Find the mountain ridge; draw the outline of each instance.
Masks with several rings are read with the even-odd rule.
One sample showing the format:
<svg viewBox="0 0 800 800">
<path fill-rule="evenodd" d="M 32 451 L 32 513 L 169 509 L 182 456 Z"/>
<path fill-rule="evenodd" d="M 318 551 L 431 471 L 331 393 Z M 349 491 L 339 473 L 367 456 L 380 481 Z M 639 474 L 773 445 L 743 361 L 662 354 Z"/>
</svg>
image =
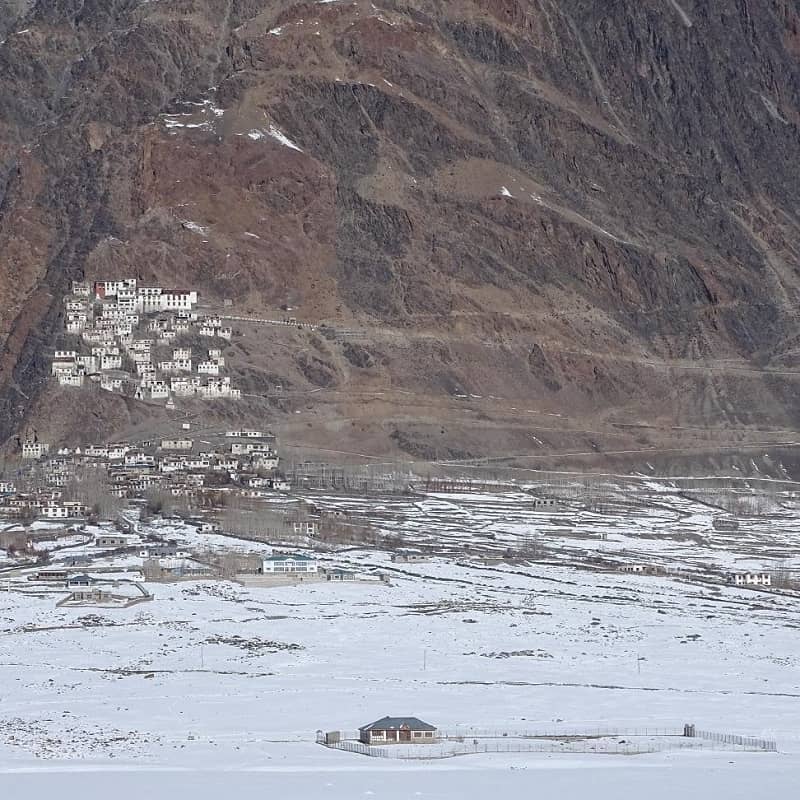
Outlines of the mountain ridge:
<svg viewBox="0 0 800 800">
<path fill-rule="evenodd" d="M 800 18 L 788 2 L 620 2 L 611 8 L 588 2 L 289 2 L 201 0 L 120 2 L 5 3 L 19 13 L 0 47 L 0 209 L 6 268 L 1 274 L 0 434 L 6 439 L 22 424 L 43 424 L 54 401 L 48 378 L 48 351 L 61 339 L 61 298 L 71 280 L 136 274 L 144 280 L 191 284 L 214 301 L 229 297 L 244 315 L 291 305 L 302 320 L 365 331 L 356 352 L 330 341 L 297 341 L 296 352 L 243 366 L 254 393 L 279 382 L 298 393 L 319 388 L 331 396 L 313 411 L 314 443 L 341 440 L 360 451 L 434 454 L 441 449 L 475 457 L 542 434 L 542 424 L 526 425 L 521 403 L 570 420 L 542 447 L 555 458 L 571 442 L 604 450 L 624 449 L 636 440 L 619 432 L 620 422 L 655 426 L 644 446 L 746 444 L 768 428 L 785 444 L 796 429 L 798 243 Z M 242 413 L 268 417 L 295 436 L 294 403 L 251 403 Z M 121 401 L 109 424 L 93 423 L 105 436 L 145 414 L 130 401 Z M 385 396 L 354 430 L 346 424 L 364 391 Z M 465 422 L 448 432 L 453 397 L 475 396 Z M 432 398 L 436 407 L 407 408 L 404 392 Z M 721 433 L 689 439 L 671 429 L 692 426 Z M 209 231 L 203 238 L 184 226 L 189 221 Z M 464 428 L 484 425 L 476 442 Z"/>
</svg>

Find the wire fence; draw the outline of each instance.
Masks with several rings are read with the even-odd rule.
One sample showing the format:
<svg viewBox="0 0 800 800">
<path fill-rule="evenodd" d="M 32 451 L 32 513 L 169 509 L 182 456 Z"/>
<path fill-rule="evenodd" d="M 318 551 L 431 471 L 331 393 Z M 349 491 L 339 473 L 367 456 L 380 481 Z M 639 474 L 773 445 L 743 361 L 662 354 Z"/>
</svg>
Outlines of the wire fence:
<svg viewBox="0 0 800 800">
<path fill-rule="evenodd" d="M 685 728 L 661 728 L 538 730 L 513 731 L 477 730 L 437 731 L 434 738 L 423 740 L 414 739 L 378 746 L 359 741 L 359 731 L 337 731 L 317 734 L 317 742 L 327 747 L 370 757 L 418 760 L 440 759 L 479 753 L 575 753 L 633 755 L 678 750 L 705 750 L 777 752 L 777 743 L 771 740 L 714 732 L 695 730 L 692 725 Z"/>
<path fill-rule="evenodd" d="M 695 736 L 704 740 L 714 743 L 747 750 L 773 752 L 777 752 L 777 745 L 775 741 L 732 734 L 695 730 Z"/>
<path fill-rule="evenodd" d="M 438 729 L 435 734 L 437 740 L 449 740 L 460 741 L 464 739 L 502 739 L 506 738 L 527 739 L 555 738 L 559 739 L 576 738 L 597 738 L 619 736 L 685 736 L 686 728 L 682 727 L 652 728 L 648 727 L 636 728 L 574 728 L 560 727 L 556 729 L 548 728 L 502 729 L 476 728 Z M 360 730 L 340 730 L 325 735 L 337 737 L 341 740 L 360 740 Z"/>
</svg>

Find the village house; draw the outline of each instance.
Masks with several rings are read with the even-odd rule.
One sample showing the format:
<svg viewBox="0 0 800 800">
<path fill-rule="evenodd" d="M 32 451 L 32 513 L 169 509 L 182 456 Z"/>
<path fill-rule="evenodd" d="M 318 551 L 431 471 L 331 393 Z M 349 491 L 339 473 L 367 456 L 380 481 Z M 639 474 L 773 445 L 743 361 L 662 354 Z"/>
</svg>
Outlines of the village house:
<svg viewBox="0 0 800 800">
<path fill-rule="evenodd" d="M 80 373 L 65 374 L 63 373 L 58 375 L 58 381 L 60 386 L 82 387 L 84 382 L 84 375 Z"/>
<path fill-rule="evenodd" d="M 174 289 L 176 290 L 165 291 L 159 296 L 160 310 L 164 311 L 177 310 L 175 311 L 190 310 L 198 301 L 198 295 L 196 291 L 182 290 Z"/>
<path fill-rule="evenodd" d="M 135 290 L 137 285 L 136 279 L 132 278 L 113 281 L 100 281 L 94 283 L 94 294 L 97 299 L 104 299 L 110 297 L 116 297 L 120 290 L 131 289 Z"/>
<path fill-rule="evenodd" d="M 184 460 L 179 457 L 166 457 L 159 459 L 158 468 L 161 473 L 177 473 L 183 471 L 184 467 Z"/>
<path fill-rule="evenodd" d="M 260 431 L 254 430 L 230 430 L 225 433 L 226 438 L 264 438 L 268 437 L 272 438 L 271 434 L 266 434 Z"/>
<path fill-rule="evenodd" d="M 551 498 L 533 497 L 531 503 L 534 509 L 538 509 L 553 508 L 558 505 L 557 499 Z"/>
<path fill-rule="evenodd" d="M 124 460 L 125 466 L 134 468 L 151 467 L 155 467 L 156 460 L 153 455 L 137 451 L 127 452 Z"/>
<path fill-rule="evenodd" d="M 171 486 L 169 490 L 171 495 L 176 497 L 180 496 L 190 498 L 196 497 L 197 493 L 196 489 L 187 483 L 178 483 Z"/>
<path fill-rule="evenodd" d="M 158 299 L 162 293 L 162 288 L 158 287 L 139 287 L 137 290 L 137 296 L 138 302 L 141 308 L 154 311 L 154 312 L 159 310 L 160 301 Z"/>
<path fill-rule="evenodd" d="M 76 368 L 76 363 L 74 359 L 64 360 L 66 359 L 60 359 L 58 360 L 54 360 L 51 364 L 51 374 L 54 376 L 58 376 L 62 374 L 71 374 Z"/>
<path fill-rule="evenodd" d="M 132 311 L 133 311 L 136 306 L 136 299 L 138 295 L 137 289 L 133 287 L 127 287 L 119 290 L 117 294 L 117 303 L 121 306 L 125 307 Z"/>
<path fill-rule="evenodd" d="M 726 579 L 729 584 L 736 586 L 771 586 L 772 582 L 772 576 L 768 573 L 737 572 L 726 575 Z"/>
<path fill-rule="evenodd" d="M 47 503 L 40 508 L 39 512 L 42 517 L 49 519 L 64 519 L 68 518 L 68 511 L 64 506 L 54 503 Z"/>
<path fill-rule="evenodd" d="M 100 370 L 119 370 L 122 366 L 122 359 L 120 354 L 104 353 L 100 358 Z"/>
<path fill-rule="evenodd" d="M 188 456 L 183 459 L 183 465 L 185 470 L 206 470 L 210 469 L 210 463 L 209 459 L 198 456 L 196 457 Z"/>
<path fill-rule="evenodd" d="M 291 489 L 291 485 L 289 481 L 284 478 L 271 478 L 271 488 L 276 491 L 283 492 L 289 492 Z"/>
<path fill-rule="evenodd" d="M 27 580 L 31 581 L 59 583 L 65 583 L 68 577 L 68 573 L 66 570 L 58 569 L 44 569 L 28 576 Z"/>
<path fill-rule="evenodd" d="M 100 535 L 95 538 L 94 544 L 98 547 L 118 548 L 128 546 L 128 540 L 125 536 L 111 535 Z"/>
<path fill-rule="evenodd" d="M 88 321 L 88 315 L 83 312 L 78 312 L 72 311 L 67 314 L 65 326 L 68 333 L 73 334 L 80 334 L 85 328 Z"/>
<path fill-rule="evenodd" d="M 359 738 L 362 743 L 369 745 L 378 744 L 382 745 L 396 743 L 432 743 L 436 741 L 437 728 L 414 717 L 385 717 L 370 724 L 359 728 Z"/>
<path fill-rule="evenodd" d="M 430 556 L 420 551 L 412 550 L 403 550 L 391 555 L 391 561 L 397 563 L 415 563 L 430 561 Z"/>
<path fill-rule="evenodd" d="M 279 460 L 277 455 L 273 454 L 260 453 L 256 453 L 251 456 L 251 466 L 255 469 L 271 471 L 278 468 Z"/>
<path fill-rule="evenodd" d="M 653 575 L 659 573 L 659 569 L 656 565 L 636 563 L 638 564 L 626 564 L 621 566 L 620 570 L 622 573 L 635 574 L 642 574 Z"/>
<path fill-rule="evenodd" d="M 96 372 L 98 368 L 98 361 L 95 356 L 87 354 L 83 354 L 76 357 L 75 362 L 87 372 L 92 373 Z"/>
<path fill-rule="evenodd" d="M 216 574 L 215 568 L 189 559 L 175 558 L 167 558 L 163 559 L 146 559 L 143 564 L 143 570 L 146 580 L 162 580 L 196 578 L 212 576 Z"/>
<path fill-rule="evenodd" d="M 248 455 L 257 453 L 265 455 L 274 455 L 275 451 L 268 444 L 261 442 L 251 442 L 235 442 L 231 444 L 231 453 L 234 455 Z"/>
<path fill-rule="evenodd" d="M 78 365 L 73 361 L 66 362 L 64 361 L 54 361 L 51 365 L 51 374 L 55 377 L 59 378 L 62 376 L 66 376 L 78 373 Z"/>
<path fill-rule="evenodd" d="M 172 377 L 170 384 L 171 392 L 176 396 L 191 396 L 198 393 L 201 386 L 201 382 L 199 378 L 176 378 Z"/>
<path fill-rule="evenodd" d="M 115 321 L 123 320 L 127 317 L 129 312 L 125 309 L 120 307 L 117 303 L 107 303 L 101 307 L 102 321 L 98 324 L 105 324 L 106 321 Z"/>
<path fill-rule="evenodd" d="M 161 372 L 169 374 L 185 372 L 192 372 L 192 363 L 190 359 L 182 359 L 180 360 L 162 361 L 158 363 L 158 368 Z"/>
<path fill-rule="evenodd" d="M 168 543 L 166 544 L 150 545 L 139 552 L 140 558 L 188 558 L 189 552 L 181 548 L 175 544 Z"/>
<path fill-rule="evenodd" d="M 191 451 L 193 447 L 193 440 L 189 439 L 162 439 L 160 445 L 160 450 L 177 451 Z"/>
<path fill-rule="evenodd" d="M 49 502 L 42 505 L 39 511 L 40 516 L 49 519 L 62 519 L 81 518 L 86 516 L 89 510 L 87 506 L 77 501 L 68 501 L 63 503 L 59 503 Z"/>
<path fill-rule="evenodd" d="M 92 586 L 97 580 L 86 574 L 78 574 L 67 578 L 66 585 L 68 588 L 79 587 L 85 587 Z"/>
<path fill-rule="evenodd" d="M 40 509 L 42 502 L 37 496 L 29 494 L 19 494 L 8 499 L 7 506 L 12 509 L 16 509 L 23 512 L 26 509 Z"/>
<path fill-rule="evenodd" d="M 121 393 L 125 381 L 120 377 L 116 377 L 104 375 L 100 381 L 100 386 L 103 390 L 112 392 Z"/>
<path fill-rule="evenodd" d="M 351 582 L 356 580 L 356 573 L 352 571 L 340 568 L 324 569 L 323 572 L 327 582 Z"/>
<path fill-rule="evenodd" d="M 220 374 L 220 363 L 213 361 L 206 361 L 202 362 L 198 362 L 197 369 L 198 374 L 203 374 L 217 376 Z"/>
<path fill-rule="evenodd" d="M 202 396 L 211 398 L 216 397 L 225 397 L 236 398 L 241 397 L 241 390 L 237 388 L 232 387 L 229 376 L 221 378 L 209 378 L 206 384 L 201 384 L 196 387 L 196 392 Z"/>
<path fill-rule="evenodd" d="M 203 521 L 197 524 L 197 531 L 200 533 L 222 533 L 222 528 L 220 524 L 213 522 Z"/>
<path fill-rule="evenodd" d="M 22 445 L 22 458 L 28 460 L 38 459 L 44 456 L 49 450 L 49 444 L 33 440 L 25 440 Z"/>
<path fill-rule="evenodd" d="M 105 591 L 98 587 L 80 587 L 73 591 L 57 604 L 58 606 L 65 605 L 95 605 L 104 604 L 110 601 L 112 597 L 111 593 Z"/>
<path fill-rule="evenodd" d="M 301 521 L 292 521 L 292 531 L 295 535 L 313 537 L 317 535 L 319 531 L 319 527 L 317 521 L 307 520 Z"/>
<path fill-rule="evenodd" d="M 109 461 L 118 461 L 123 460 L 125 456 L 130 449 L 130 446 L 124 443 L 119 443 L 115 444 L 109 445 L 107 455 Z"/>
<path fill-rule="evenodd" d="M 287 575 L 314 574 L 318 572 L 317 562 L 313 559 L 307 556 L 298 554 L 293 555 L 287 554 L 282 554 L 278 555 L 273 555 L 263 559 L 262 566 L 262 574 Z"/>
<path fill-rule="evenodd" d="M 162 381 L 154 381 L 148 385 L 142 385 L 138 387 L 135 393 L 135 399 L 140 400 L 159 400 L 168 399 L 170 395 L 169 387 Z"/>
<path fill-rule="evenodd" d="M 147 491 L 154 486 L 160 485 L 161 479 L 158 475 L 139 474 L 128 477 L 128 492 L 125 493 L 141 496 L 141 494 Z"/>
</svg>

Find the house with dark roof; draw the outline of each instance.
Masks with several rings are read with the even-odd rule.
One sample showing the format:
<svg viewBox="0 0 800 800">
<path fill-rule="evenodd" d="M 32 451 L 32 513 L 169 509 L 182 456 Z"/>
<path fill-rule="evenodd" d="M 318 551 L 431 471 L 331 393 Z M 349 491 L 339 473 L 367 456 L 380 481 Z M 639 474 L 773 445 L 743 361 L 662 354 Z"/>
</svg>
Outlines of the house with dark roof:
<svg viewBox="0 0 800 800">
<path fill-rule="evenodd" d="M 318 572 L 317 562 L 313 558 L 300 554 L 276 554 L 271 556 L 264 558 L 262 564 L 262 573 L 266 575 L 269 574 L 306 574 Z"/>
<path fill-rule="evenodd" d="M 86 574 L 81 574 L 75 575 L 69 577 L 66 582 L 67 587 L 84 587 L 91 586 L 96 582 L 94 578 Z"/>
<path fill-rule="evenodd" d="M 328 582 L 351 582 L 356 580 L 356 573 L 352 571 L 337 567 L 333 568 L 327 568 L 322 571 L 325 577 Z"/>
<path fill-rule="evenodd" d="M 391 717 L 387 716 L 368 725 L 359 728 L 359 737 L 361 742 L 365 744 L 421 743 L 434 743 L 437 738 L 437 730 L 435 726 L 426 723 L 415 717 Z"/>
</svg>

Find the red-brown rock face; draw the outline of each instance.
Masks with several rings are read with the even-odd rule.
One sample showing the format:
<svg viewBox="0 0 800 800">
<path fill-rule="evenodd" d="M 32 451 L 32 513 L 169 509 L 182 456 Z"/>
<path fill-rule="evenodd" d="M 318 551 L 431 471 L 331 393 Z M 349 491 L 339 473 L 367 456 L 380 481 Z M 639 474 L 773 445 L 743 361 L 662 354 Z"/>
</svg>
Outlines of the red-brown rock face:
<svg viewBox="0 0 800 800">
<path fill-rule="evenodd" d="M 212 302 L 229 298 L 242 316 L 273 316 L 289 305 L 300 319 L 358 331 L 355 337 L 244 331 L 231 362 L 252 397 L 235 413 L 261 418 L 309 446 L 378 453 L 400 450 L 422 457 L 636 451 L 673 447 L 680 454 L 791 440 L 798 421 L 795 374 L 800 253 L 800 17 L 784 0 L 630 0 L 614 3 L 537 0 L 338 0 L 300 3 L 274 0 L 61 1 L 0 4 L 0 234 L 0 432 L 4 439 L 27 420 L 63 437 L 69 427 L 52 421 L 53 390 L 47 388 L 49 350 L 60 340 L 62 296 L 72 278 L 136 275 L 143 280 L 195 287 Z M 148 415 L 129 400 L 112 413 L 96 430 L 110 436 Z M 198 410 L 217 420 L 232 412 L 214 407 Z M 264 399 L 279 384 L 284 399 Z"/>
</svg>

